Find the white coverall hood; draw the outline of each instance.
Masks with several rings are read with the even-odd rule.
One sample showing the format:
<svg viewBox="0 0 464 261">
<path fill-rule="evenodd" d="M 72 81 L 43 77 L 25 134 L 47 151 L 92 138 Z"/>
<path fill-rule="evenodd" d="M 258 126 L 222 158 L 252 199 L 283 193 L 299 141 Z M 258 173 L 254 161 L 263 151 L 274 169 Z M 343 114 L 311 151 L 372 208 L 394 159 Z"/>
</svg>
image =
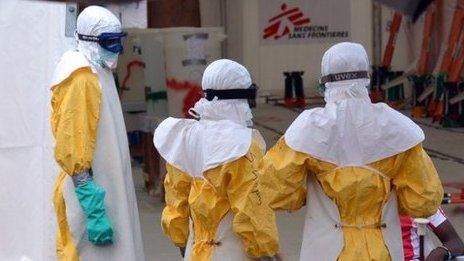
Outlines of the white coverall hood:
<svg viewBox="0 0 464 261">
<path fill-rule="evenodd" d="M 250 75 L 246 68 L 238 63 L 227 59 L 220 59 L 210 64 L 205 70 L 202 80 L 202 86 L 203 90 L 210 89 L 218 90 L 239 89 L 246 89 L 250 87 L 252 83 Z M 244 126 L 251 126 L 252 114 L 247 99 L 241 99 L 223 100 L 213 99 L 211 102 L 202 97 L 189 112 L 192 114 L 196 114 L 200 119 L 215 120 L 229 120 Z"/>
<path fill-rule="evenodd" d="M 371 163 L 403 152 L 413 147 L 423 141 L 424 135 L 420 127 L 405 116 L 383 103 L 372 104 L 368 95 L 367 85 L 370 83 L 368 78 L 355 79 L 329 82 L 325 83 L 326 90 L 324 94 L 326 102 L 325 108 L 316 108 L 304 111 L 292 124 L 285 133 L 285 140 L 288 145 L 295 150 L 303 152 L 322 160 L 333 163 L 339 166 L 345 166 L 354 165 L 359 166 Z M 322 59 L 321 70 L 323 76 L 333 74 L 368 70 L 369 64 L 366 52 L 360 44 L 352 43 L 339 43 L 327 50 Z"/>
<path fill-rule="evenodd" d="M 202 177 L 204 172 L 215 167 L 235 160 L 245 155 L 249 150 L 253 139 L 260 143 L 261 148 L 265 150 L 264 141 L 259 133 L 247 127 L 252 117 L 250 108 L 246 99 L 238 99 L 222 100 L 214 99 L 210 101 L 203 97 L 190 111 L 192 115 L 200 118 L 200 120 L 168 118 L 161 123 L 154 132 L 154 145 L 162 157 L 170 164 L 190 175 L 196 177 Z M 221 90 L 236 89 L 248 89 L 252 83 L 249 73 L 243 66 L 233 61 L 223 59 L 211 63 L 204 72 L 202 84 L 204 90 L 209 89 Z"/>
<path fill-rule="evenodd" d="M 356 43 L 344 42 L 335 45 L 330 48 L 324 53 L 321 64 L 321 72 L 322 76 L 340 73 L 360 71 L 369 71 L 369 62 L 367 54 L 363 46 Z M 356 98 L 368 101 L 369 99 L 367 87 L 370 83 L 369 78 L 362 78 L 358 79 L 332 82 L 325 83 L 325 87 L 324 98 L 327 103 L 334 102 L 348 98 Z"/>
<path fill-rule="evenodd" d="M 92 36 L 98 36 L 103 33 L 117 33 L 121 32 L 121 23 L 113 13 L 103 7 L 97 6 L 89 6 L 81 12 L 77 19 L 77 33 Z M 78 40 L 78 51 L 82 53 L 92 64 L 99 65 L 103 65 L 108 68 L 113 69 L 117 67 L 118 55 L 116 54 L 107 55 L 108 51 L 104 50 L 98 43 L 86 41 Z"/>
</svg>

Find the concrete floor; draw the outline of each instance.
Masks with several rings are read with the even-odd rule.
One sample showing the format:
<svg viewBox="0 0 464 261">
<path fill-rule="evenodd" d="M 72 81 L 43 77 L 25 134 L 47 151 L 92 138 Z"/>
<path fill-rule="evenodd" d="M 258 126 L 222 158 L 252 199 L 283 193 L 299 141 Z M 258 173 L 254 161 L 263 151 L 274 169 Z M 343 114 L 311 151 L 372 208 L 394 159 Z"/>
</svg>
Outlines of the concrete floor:
<svg viewBox="0 0 464 261">
<path fill-rule="evenodd" d="M 451 182 L 464 182 L 464 129 L 444 129 L 436 125 L 431 124 L 429 119 L 417 121 L 427 135 L 424 145 L 434 162 L 444 184 Z M 181 260 L 178 251 L 162 233 L 160 225 L 160 216 L 163 207 L 159 198 L 150 197 L 143 188 L 143 176 L 140 168 L 134 166 L 134 174 L 142 229 L 145 252 L 147 260 L 166 261 L 172 261 Z M 266 140 L 269 149 L 282 134 L 293 120 L 298 116 L 298 112 L 281 107 L 261 103 L 254 111 L 254 117 L 255 127 L 260 130 Z M 305 208 L 293 213 L 280 212 L 277 214 L 279 230 L 281 241 L 281 251 L 283 259 L 287 261 L 298 260 L 301 241 Z M 446 213 L 461 237 L 464 238 L 464 204 L 443 206 Z M 457 190 L 449 187 L 445 187 L 445 192 L 457 192 Z"/>
</svg>

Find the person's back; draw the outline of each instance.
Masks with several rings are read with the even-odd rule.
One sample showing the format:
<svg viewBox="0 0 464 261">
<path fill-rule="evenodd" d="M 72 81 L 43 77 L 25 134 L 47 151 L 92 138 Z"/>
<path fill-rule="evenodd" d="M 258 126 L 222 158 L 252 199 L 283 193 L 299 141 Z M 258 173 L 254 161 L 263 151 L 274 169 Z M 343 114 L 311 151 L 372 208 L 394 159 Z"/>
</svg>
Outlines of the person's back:
<svg viewBox="0 0 464 261">
<path fill-rule="evenodd" d="M 330 48 L 324 55 L 322 62 L 322 82 L 325 86 L 324 97 L 327 103 L 324 108 L 317 108 L 305 111 L 293 122 L 284 135 L 263 159 L 261 170 L 265 197 L 269 199 L 272 209 L 297 210 L 307 203 L 307 211 L 300 260 L 306 260 L 317 254 L 320 260 L 403 260 L 398 211 L 417 217 L 429 216 L 435 212 L 440 203 L 443 191 L 435 169 L 432 162 L 423 149 L 421 143 L 424 138 L 422 131 L 413 122 L 384 104 L 374 104 L 370 102 L 366 86 L 369 84 L 367 56 L 362 46 L 352 43 L 341 43 Z M 319 249 L 326 249 L 322 254 Z"/>
<path fill-rule="evenodd" d="M 154 133 L 154 143 L 160 154 L 167 162 L 167 175 L 164 183 L 166 191 L 166 206 L 162 215 L 162 228 L 177 247 L 186 247 L 186 260 L 247 260 L 251 257 L 255 258 L 273 256 L 278 252 L 278 241 L 274 213 L 262 201 L 258 186 L 257 165 L 265 150 L 264 142 L 258 132 L 246 127 L 251 118 L 251 113 L 246 98 L 252 80 L 245 68 L 234 62 L 227 60 L 220 60 L 211 64 L 205 71 L 202 84 L 207 95 L 212 92 L 210 99 L 201 99 L 191 111 L 193 115 L 199 116 L 199 120 L 169 118 L 161 123 Z"/>
</svg>

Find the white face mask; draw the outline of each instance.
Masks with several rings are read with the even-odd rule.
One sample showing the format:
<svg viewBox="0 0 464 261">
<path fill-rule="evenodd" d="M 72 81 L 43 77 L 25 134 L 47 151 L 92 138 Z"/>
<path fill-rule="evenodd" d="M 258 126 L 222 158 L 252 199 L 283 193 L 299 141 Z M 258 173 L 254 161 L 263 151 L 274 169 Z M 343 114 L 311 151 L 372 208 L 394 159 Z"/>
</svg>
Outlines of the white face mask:
<svg viewBox="0 0 464 261">
<path fill-rule="evenodd" d="M 118 59 L 119 54 L 108 51 L 102 48 L 100 48 L 100 54 L 99 52 L 100 58 L 100 64 L 105 67 L 110 69 L 114 69 L 117 67 Z"/>
</svg>

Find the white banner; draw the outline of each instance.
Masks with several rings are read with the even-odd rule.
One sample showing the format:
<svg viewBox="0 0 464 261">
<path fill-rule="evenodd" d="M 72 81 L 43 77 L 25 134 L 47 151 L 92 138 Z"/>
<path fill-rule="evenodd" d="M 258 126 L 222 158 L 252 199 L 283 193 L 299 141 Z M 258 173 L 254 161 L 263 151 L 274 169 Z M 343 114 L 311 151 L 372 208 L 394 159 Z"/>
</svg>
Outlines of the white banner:
<svg viewBox="0 0 464 261">
<path fill-rule="evenodd" d="M 351 21 L 351 11 L 350 0 L 288 0 L 284 1 L 280 0 L 259 0 L 259 8 L 260 12 L 259 17 L 260 21 L 261 44 L 281 44 L 304 43 L 320 43 L 345 41 L 350 39 Z"/>
</svg>

